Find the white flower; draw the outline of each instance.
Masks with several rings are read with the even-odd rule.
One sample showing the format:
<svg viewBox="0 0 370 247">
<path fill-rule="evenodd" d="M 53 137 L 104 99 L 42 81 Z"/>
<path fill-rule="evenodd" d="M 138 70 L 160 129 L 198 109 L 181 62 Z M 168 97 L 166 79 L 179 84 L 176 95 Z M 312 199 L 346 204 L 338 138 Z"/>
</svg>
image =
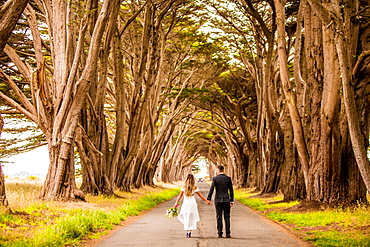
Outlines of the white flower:
<svg viewBox="0 0 370 247">
<path fill-rule="evenodd" d="M 178 216 L 178 209 L 174 207 L 170 208 L 169 207 L 166 211 L 165 217 L 168 218 L 172 218 Z"/>
</svg>

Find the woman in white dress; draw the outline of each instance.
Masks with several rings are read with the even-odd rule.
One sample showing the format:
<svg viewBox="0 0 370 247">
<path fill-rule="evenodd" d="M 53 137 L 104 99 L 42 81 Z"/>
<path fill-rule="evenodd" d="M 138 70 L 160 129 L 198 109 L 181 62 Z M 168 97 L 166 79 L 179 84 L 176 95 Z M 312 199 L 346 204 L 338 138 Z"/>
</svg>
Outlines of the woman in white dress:
<svg viewBox="0 0 370 247">
<path fill-rule="evenodd" d="M 199 217 L 197 205 L 194 195 L 195 193 L 203 200 L 208 204 L 212 203 L 206 199 L 199 191 L 199 190 L 195 185 L 195 180 L 193 175 L 189 174 L 185 182 L 185 185 L 183 186 L 174 206 L 175 207 L 179 207 L 179 202 L 185 194 L 181 210 L 178 216 L 179 221 L 184 225 L 184 230 L 186 230 L 186 237 L 191 237 L 191 231 L 197 229 L 197 222 L 199 221 Z"/>
</svg>

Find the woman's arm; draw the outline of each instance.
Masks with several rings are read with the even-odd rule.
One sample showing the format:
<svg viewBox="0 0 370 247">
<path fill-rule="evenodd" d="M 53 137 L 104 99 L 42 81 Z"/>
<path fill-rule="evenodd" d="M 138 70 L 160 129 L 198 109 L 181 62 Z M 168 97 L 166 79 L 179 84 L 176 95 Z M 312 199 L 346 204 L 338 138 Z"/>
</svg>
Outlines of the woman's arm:
<svg viewBox="0 0 370 247">
<path fill-rule="evenodd" d="M 208 200 L 198 191 L 199 192 L 196 192 L 197 195 L 209 205 L 210 205 L 211 202 Z"/>
<path fill-rule="evenodd" d="M 179 206 L 179 202 L 181 199 L 184 193 L 184 191 L 181 191 L 178 197 L 174 206 L 175 208 Z"/>
</svg>

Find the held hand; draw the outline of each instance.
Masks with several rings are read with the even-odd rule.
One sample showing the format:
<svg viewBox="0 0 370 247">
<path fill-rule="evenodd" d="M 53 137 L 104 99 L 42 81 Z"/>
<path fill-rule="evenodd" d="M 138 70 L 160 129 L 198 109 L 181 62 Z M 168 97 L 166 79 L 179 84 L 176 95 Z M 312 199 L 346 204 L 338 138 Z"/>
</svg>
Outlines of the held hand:
<svg viewBox="0 0 370 247">
<path fill-rule="evenodd" d="M 234 202 L 230 202 L 230 206 L 231 208 L 234 204 Z"/>
<path fill-rule="evenodd" d="M 207 200 L 206 203 L 207 205 L 211 205 L 211 201 Z"/>
</svg>

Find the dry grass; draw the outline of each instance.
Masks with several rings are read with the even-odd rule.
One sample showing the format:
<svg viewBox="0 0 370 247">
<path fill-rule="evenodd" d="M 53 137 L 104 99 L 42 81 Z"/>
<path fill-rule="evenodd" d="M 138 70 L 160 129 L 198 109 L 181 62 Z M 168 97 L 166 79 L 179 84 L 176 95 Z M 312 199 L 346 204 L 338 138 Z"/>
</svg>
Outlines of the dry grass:
<svg viewBox="0 0 370 247">
<path fill-rule="evenodd" d="M 6 195 L 11 209 L 17 211 L 21 211 L 33 204 L 40 202 L 39 198 L 39 194 L 42 188 L 43 181 L 39 179 L 31 179 L 25 178 L 27 179 L 13 178 L 11 179 L 7 178 L 5 182 L 6 191 Z"/>
<path fill-rule="evenodd" d="M 122 199 L 133 200 L 144 195 L 151 193 L 156 193 L 160 191 L 164 188 L 168 189 L 181 187 L 184 183 L 181 181 L 170 184 L 166 183 L 158 183 L 157 187 L 145 186 L 139 189 L 134 189 L 130 192 L 114 191 L 119 197 L 112 196 L 110 197 L 99 195 L 101 196 L 86 195 L 86 202 L 47 202 L 47 206 L 54 206 L 64 208 L 94 208 L 98 207 L 105 208 L 118 208 L 122 203 Z M 35 204 L 45 203 L 38 198 L 41 191 L 44 181 L 34 177 L 28 178 L 6 178 L 6 194 L 10 207 L 14 211 L 23 211 L 27 208 Z M 77 186 L 80 186 L 81 180 L 77 179 Z"/>
<path fill-rule="evenodd" d="M 161 186 L 153 187 L 147 186 L 141 189 L 134 189 L 131 193 L 115 191 L 120 197 L 95 196 L 87 195 L 86 198 L 87 202 L 59 202 L 41 201 L 38 197 L 42 187 L 43 181 L 36 179 L 6 179 L 6 188 L 7 196 L 12 213 L 5 211 L 0 212 L 0 246 L 44 246 L 42 242 L 54 243 L 52 246 L 63 246 L 67 243 L 75 246 L 84 236 L 89 235 L 92 231 L 98 237 L 129 216 L 139 215 L 144 210 L 150 209 L 157 204 L 174 196 L 178 193 L 178 190 L 167 190 L 167 188 L 175 188 L 180 186 L 176 185 L 161 184 Z M 74 236 L 72 239 L 58 234 L 60 228 Z M 75 225 L 82 225 L 76 229 Z M 81 229 L 85 230 L 82 232 L 77 232 Z"/>
</svg>

